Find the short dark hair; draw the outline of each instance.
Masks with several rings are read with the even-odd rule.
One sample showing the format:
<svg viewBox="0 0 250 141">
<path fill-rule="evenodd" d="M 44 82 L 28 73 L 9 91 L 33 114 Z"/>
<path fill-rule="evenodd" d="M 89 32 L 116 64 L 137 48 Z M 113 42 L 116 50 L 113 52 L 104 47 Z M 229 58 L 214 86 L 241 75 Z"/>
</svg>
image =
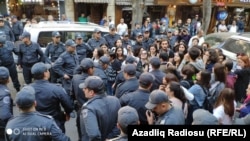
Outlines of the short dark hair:
<svg viewBox="0 0 250 141">
<path fill-rule="evenodd" d="M 166 52 L 162 52 L 159 54 L 159 58 L 163 60 L 164 61 L 168 61 L 169 59 L 168 53 Z"/>
<path fill-rule="evenodd" d="M 191 47 L 188 52 L 189 55 L 192 60 L 196 60 L 200 55 L 200 53 L 199 49 L 195 47 Z"/>
<path fill-rule="evenodd" d="M 225 68 L 226 67 L 228 71 L 231 71 L 233 67 L 233 61 L 229 60 L 226 60 L 225 64 Z"/>
</svg>

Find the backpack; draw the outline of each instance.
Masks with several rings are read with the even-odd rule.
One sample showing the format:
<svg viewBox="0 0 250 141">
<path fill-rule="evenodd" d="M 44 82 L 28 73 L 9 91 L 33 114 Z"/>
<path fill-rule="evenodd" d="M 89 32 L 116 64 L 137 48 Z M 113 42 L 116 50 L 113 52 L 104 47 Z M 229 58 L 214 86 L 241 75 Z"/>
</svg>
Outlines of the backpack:
<svg viewBox="0 0 250 141">
<path fill-rule="evenodd" d="M 210 95 L 210 92 L 205 90 L 202 86 L 200 86 L 203 90 L 206 95 L 205 99 L 203 103 L 202 108 L 209 111 L 211 114 L 213 110 L 213 102 L 212 101 L 213 95 Z"/>
</svg>

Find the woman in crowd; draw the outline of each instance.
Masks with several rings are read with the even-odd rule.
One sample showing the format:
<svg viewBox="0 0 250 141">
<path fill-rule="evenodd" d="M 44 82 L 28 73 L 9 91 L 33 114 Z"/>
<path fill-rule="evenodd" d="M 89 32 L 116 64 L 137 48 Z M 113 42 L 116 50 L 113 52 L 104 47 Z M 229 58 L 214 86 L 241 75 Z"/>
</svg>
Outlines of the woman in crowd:
<svg viewBox="0 0 250 141">
<path fill-rule="evenodd" d="M 194 96 L 194 98 L 191 102 L 190 100 L 190 105 L 188 111 L 187 124 L 191 124 L 193 120 L 192 118 L 192 114 L 196 109 L 203 108 L 203 104 L 204 102 L 210 86 L 210 82 L 211 76 L 210 72 L 206 71 L 207 70 L 203 70 L 196 74 L 196 78 L 197 82 L 192 87 L 188 89 L 190 93 L 192 93 Z"/>
<path fill-rule="evenodd" d="M 155 44 L 151 44 L 149 47 L 149 54 L 148 52 L 149 57 L 148 55 L 150 61 L 150 58 L 157 56 L 158 58 L 159 54 L 158 49 L 157 50 L 157 45 Z"/>
<path fill-rule="evenodd" d="M 237 101 L 242 103 L 246 96 L 245 94 L 245 90 L 247 89 L 249 81 L 250 71 L 250 64 L 249 57 L 246 55 L 239 55 L 238 58 L 238 63 L 239 67 L 234 72 L 237 76 L 237 78 L 234 86 L 235 90 L 236 100 Z"/>
<path fill-rule="evenodd" d="M 95 48 L 93 52 L 93 58 L 92 58 L 94 62 L 98 63 L 99 62 L 99 58 L 103 56 L 104 54 L 104 52 L 102 48 L 98 47 L 99 48 Z"/>
<path fill-rule="evenodd" d="M 176 68 L 178 71 L 178 68 L 181 63 L 183 59 L 185 54 L 182 53 L 184 52 L 175 52 L 174 55 L 173 64 Z"/>
<path fill-rule="evenodd" d="M 109 56 L 109 49 L 107 44 L 102 44 L 101 43 L 100 48 L 103 49 L 104 53 L 105 56 Z"/>
<path fill-rule="evenodd" d="M 184 93 L 183 89 L 182 89 L 180 84 L 177 82 L 173 81 L 169 83 L 168 84 L 165 89 L 166 92 L 169 97 L 170 101 L 171 101 L 173 106 L 177 107 L 182 109 L 185 115 L 185 119 L 187 117 L 188 109 L 187 100 Z"/>
<path fill-rule="evenodd" d="M 216 102 L 215 103 L 214 107 L 213 114 L 218 120 L 220 124 L 225 125 L 231 125 L 233 122 L 234 115 L 235 113 L 236 105 L 235 98 L 235 94 L 233 90 L 229 88 L 226 88 L 222 90 Z"/>
</svg>

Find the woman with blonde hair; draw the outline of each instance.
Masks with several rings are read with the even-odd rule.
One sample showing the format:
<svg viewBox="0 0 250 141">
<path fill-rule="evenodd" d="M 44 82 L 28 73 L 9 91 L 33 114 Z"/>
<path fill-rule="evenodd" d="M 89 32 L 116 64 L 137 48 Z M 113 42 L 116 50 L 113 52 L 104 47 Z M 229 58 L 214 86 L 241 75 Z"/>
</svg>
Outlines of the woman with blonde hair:
<svg viewBox="0 0 250 141">
<path fill-rule="evenodd" d="M 230 88 L 224 88 L 221 92 L 219 96 L 214 105 L 213 114 L 218 120 L 220 124 L 225 125 L 229 125 L 233 124 L 233 120 L 236 108 L 235 93 L 233 92 L 235 91 Z"/>
</svg>

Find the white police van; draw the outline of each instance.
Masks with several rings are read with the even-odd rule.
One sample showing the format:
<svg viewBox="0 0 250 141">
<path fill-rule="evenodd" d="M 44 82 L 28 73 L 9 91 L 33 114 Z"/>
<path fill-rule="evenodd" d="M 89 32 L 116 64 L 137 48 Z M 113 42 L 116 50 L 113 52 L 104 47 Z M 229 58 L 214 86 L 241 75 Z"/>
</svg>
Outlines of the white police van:
<svg viewBox="0 0 250 141">
<path fill-rule="evenodd" d="M 73 39 L 74 41 L 75 35 L 76 33 L 80 33 L 83 37 L 83 38 L 86 43 L 88 40 L 88 39 L 92 38 L 93 33 L 95 28 L 99 28 L 103 35 L 107 34 L 109 31 L 109 29 L 94 23 L 87 22 L 85 23 L 74 22 L 56 21 L 52 23 L 46 21 L 42 21 L 37 24 L 32 24 L 25 28 L 25 31 L 29 32 L 31 35 L 31 41 L 38 43 L 44 52 L 45 52 L 46 47 L 49 42 L 52 42 L 52 32 L 54 31 L 58 31 L 61 35 L 61 42 L 63 42 L 63 43 L 68 39 Z M 15 43 L 17 47 L 21 42 L 22 41 L 20 41 L 19 41 Z M 15 62 L 17 60 L 17 56 L 14 55 Z"/>
</svg>

